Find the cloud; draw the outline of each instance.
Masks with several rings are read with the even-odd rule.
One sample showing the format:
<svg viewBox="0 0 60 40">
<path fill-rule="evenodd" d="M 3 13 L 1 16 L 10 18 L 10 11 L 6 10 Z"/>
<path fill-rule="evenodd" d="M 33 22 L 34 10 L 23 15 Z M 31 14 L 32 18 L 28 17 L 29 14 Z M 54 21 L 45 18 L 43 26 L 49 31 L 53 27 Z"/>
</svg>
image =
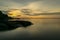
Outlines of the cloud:
<svg viewBox="0 0 60 40">
<path fill-rule="evenodd" d="M 35 11 L 37 12 L 41 11 L 39 12 L 48 12 L 49 8 L 48 10 L 48 6 L 47 6 L 41 1 L 35 1 L 37 2 L 32 2 L 27 5 L 22 7 L 21 9 L 30 9 Z"/>
<path fill-rule="evenodd" d="M 60 0 L 55 1 L 57 0 L 0 0 L 0 9 L 6 10 L 7 9 L 17 9 L 26 8 L 34 10 L 40 10 L 42 12 L 56 12 L 60 11 Z"/>
<path fill-rule="evenodd" d="M 1 5 L 0 8 L 4 10 L 9 9 L 14 9 L 18 8 L 19 9 L 22 5 L 23 7 L 23 5 L 13 1 L 2 1 L 4 0 L 0 1 L 1 4 L 0 5 Z"/>
<path fill-rule="evenodd" d="M 29 3 L 21 8 L 26 8 L 34 10 L 39 10 L 41 12 L 60 12 L 60 7 L 59 9 L 58 5 L 54 5 L 59 3 L 56 3 L 56 1 L 53 2 L 51 0 L 50 2 L 46 0 L 47 1 L 37 1 Z M 52 4 L 50 3 L 52 2 Z M 49 2 L 49 3 L 48 4 L 48 2 Z M 53 5 L 55 6 L 52 6 Z"/>
</svg>

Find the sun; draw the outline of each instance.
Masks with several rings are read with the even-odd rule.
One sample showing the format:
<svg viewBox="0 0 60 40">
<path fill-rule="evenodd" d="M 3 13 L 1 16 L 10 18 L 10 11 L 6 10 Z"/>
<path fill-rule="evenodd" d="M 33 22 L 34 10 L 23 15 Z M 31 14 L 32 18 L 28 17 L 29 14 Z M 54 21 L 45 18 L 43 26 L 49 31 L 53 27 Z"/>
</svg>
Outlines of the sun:
<svg viewBox="0 0 60 40">
<path fill-rule="evenodd" d="M 23 14 L 20 10 L 16 9 L 13 9 L 8 11 L 8 16 L 10 17 L 14 17 L 12 18 L 19 16 L 23 16 Z"/>
</svg>

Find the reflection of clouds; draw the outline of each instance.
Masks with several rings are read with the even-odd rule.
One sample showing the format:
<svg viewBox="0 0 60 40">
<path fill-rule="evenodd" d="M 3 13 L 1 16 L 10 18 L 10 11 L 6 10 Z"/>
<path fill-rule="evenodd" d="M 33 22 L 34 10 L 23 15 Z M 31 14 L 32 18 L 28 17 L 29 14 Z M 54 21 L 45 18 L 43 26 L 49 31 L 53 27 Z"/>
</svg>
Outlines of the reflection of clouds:
<svg viewBox="0 0 60 40">
<path fill-rule="evenodd" d="M 22 37 L 28 34 L 28 32 L 26 32 L 26 29 L 25 28 L 21 28 L 21 27 L 11 31 L 0 32 L 0 38 L 2 40 L 2 39 L 15 39 L 15 37 L 21 36 L 20 37 Z M 1 37 L 1 36 L 3 36 Z M 27 34 L 26 34 L 27 33 Z"/>
<path fill-rule="evenodd" d="M 27 19 L 30 21 L 35 25 L 32 25 L 26 28 L 21 27 L 11 31 L 1 32 L 0 31 L 0 36 L 3 40 L 4 37 L 4 39 L 7 38 L 14 38 L 12 39 L 17 38 L 21 38 L 24 37 L 22 38 L 26 37 L 24 38 L 32 37 L 36 37 L 40 36 L 40 38 L 42 34 L 45 38 L 48 33 L 52 38 L 52 34 L 55 34 L 56 32 L 56 36 L 57 35 L 60 29 L 60 22 L 59 21 L 60 19 Z M 49 34 L 52 33 L 51 35 Z M 45 34 L 46 34 L 46 35 L 45 36 Z M 3 37 L 1 37 L 1 36 L 2 36 Z M 49 36 L 48 35 L 48 37 L 49 37 Z"/>
</svg>

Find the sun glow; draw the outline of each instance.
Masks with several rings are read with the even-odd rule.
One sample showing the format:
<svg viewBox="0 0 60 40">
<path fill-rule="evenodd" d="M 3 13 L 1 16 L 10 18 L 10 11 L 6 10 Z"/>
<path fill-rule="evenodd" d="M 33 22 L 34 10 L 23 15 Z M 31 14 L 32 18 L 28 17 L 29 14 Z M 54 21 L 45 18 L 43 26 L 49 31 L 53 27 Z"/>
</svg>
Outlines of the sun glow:
<svg viewBox="0 0 60 40">
<path fill-rule="evenodd" d="M 8 11 L 8 16 L 12 17 L 23 16 L 23 14 L 20 10 L 16 9 L 13 9 Z"/>
<path fill-rule="evenodd" d="M 41 13 L 43 12 L 33 10 L 32 13 L 29 14 L 34 14 L 30 16 L 25 14 L 25 13 L 18 9 L 11 9 L 13 10 L 9 10 L 7 15 L 10 17 L 15 18 L 23 18 L 27 19 L 25 18 L 31 19 L 31 18 L 35 19 L 42 18 L 58 18 L 58 15 L 57 17 L 55 16 L 50 15 L 50 16 L 45 15 L 41 15 L 35 16 L 37 15 L 34 16 L 32 16 L 38 12 Z"/>
</svg>

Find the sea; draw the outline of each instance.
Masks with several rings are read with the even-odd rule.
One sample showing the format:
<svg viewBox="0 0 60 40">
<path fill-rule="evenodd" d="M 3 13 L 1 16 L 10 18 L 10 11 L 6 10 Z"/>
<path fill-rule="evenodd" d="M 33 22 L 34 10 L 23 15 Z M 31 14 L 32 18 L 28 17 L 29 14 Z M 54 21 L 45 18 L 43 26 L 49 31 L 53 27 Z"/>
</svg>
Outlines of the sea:
<svg viewBox="0 0 60 40">
<path fill-rule="evenodd" d="M 29 21 L 33 23 L 33 25 L 26 27 L 28 28 L 20 27 L 13 30 L 9 31 L 0 32 L 0 39 L 4 40 L 7 39 L 15 39 L 13 40 L 17 39 L 15 40 L 22 39 L 30 39 L 28 38 L 36 39 L 34 38 L 39 39 L 50 39 L 48 38 L 53 39 L 51 38 L 55 39 L 56 37 L 56 39 L 60 38 L 60 18 L 58 18 L 59 16 L 54 16 L 57 17 L 57 18 L 42 18 L 40 19 L 41 18 L 35 19 L 22 19 L 25 20 Z M 48 17 L 49 17 L 49 15 L 47 16 Z M 52 17 L 54 17 L 53 15 Z M 52 15 L 50 15 L 50 16 L 51 16 Z"/>
</svg>

